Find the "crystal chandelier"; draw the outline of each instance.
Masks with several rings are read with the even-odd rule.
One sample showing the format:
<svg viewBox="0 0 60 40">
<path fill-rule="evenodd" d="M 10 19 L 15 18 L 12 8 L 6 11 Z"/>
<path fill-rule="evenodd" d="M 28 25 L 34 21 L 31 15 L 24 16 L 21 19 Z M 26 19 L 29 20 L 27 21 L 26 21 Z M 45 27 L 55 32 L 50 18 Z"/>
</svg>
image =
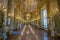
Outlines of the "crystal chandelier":
<svg viewBox="0 0 60 40">
<path fill-rule="evenodd" d="M 27 0 L 23 3 L 25 3 L 25 9 L 30 12 L 36 11 L 37 7 L 37 1 L 35 0 Z"/>
</svg>

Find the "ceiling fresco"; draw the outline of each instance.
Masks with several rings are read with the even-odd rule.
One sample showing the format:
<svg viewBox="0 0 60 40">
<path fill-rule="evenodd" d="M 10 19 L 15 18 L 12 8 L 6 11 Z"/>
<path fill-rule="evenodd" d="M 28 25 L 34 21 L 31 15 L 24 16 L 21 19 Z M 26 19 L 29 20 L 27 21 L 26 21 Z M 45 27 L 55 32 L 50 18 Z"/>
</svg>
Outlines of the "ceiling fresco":
<svg viewBox="0 0 60 40">
<path fill-rule="evenodd" d="M 28 21 L 32 21 L 37 20 L 41 17 L 40 16 L 39 10 L 41 9 L 39 9 L 42 5 L 38 5 L 40 4 L 44 1 L 41 2 L 41 0 L 19 0 L 17 1 L 15 0 L 11 3 L 15 2 L 14 3 L 16 7 L 15 9 L 16 11 L 16 15 L 20 17 L 20 20 Z M 37 6 L 41 6 L 39 7 Z M 19 1 L 20 1 L 20 2 L 19 3 Z M 28 16 L 27 17 L 27 15 L 28 15 Z"/>
</svg>

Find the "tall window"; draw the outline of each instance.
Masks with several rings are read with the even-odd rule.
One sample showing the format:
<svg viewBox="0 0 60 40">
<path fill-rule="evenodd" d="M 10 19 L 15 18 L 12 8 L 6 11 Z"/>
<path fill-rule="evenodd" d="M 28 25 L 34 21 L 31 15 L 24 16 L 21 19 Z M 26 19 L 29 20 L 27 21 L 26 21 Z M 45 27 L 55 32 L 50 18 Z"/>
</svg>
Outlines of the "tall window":
<svg viewBox="0 0 60 40">
<path fill-rule="evenodd" d="M 8 19 L 8 25 L 10 25 L 10 23 L 11 19 L 9 17 Z"/>
<path fill-rule="evenodd" d="M 43 28 L 47 29 L 47 11 L 45 7 L 42 11 L 42 22 Z"/>
</svg>

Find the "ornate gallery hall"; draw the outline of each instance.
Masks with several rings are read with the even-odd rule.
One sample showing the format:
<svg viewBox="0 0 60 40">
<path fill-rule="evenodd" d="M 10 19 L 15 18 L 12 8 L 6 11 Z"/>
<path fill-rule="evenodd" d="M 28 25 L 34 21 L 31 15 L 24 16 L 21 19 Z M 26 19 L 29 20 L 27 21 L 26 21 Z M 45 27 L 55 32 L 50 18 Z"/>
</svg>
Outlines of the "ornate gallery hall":
<svg viewBox="0 0 60 40">
<path fill-rule="evenodd" d="M 59 19 L 60 15 L 60 0 L 0 0 L 0 40 L 60 40 L 60 17 Z"/>
</svg>

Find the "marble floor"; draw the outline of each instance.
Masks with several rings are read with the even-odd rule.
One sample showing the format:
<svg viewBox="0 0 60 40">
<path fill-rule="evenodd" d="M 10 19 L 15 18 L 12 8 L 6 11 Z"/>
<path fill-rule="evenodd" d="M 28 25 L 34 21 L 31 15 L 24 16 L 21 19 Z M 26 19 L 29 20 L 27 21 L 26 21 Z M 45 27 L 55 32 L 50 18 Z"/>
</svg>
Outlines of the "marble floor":
<svg viewBox="0 0 60 40">
<path fill-rule="evenodd" d="M 48 34 L 46 34 L 48 33 L 43 30 L 39 29 L 38 29 L 29 25 L 27 26 L 25 25 L 20 33 L 20 31 L 17 32 L 21 34 L 18 34 L 14 35 L 16 34 L 10 35 L 9 36 L 7 39 L 8 40 L 54 40 L 54 38 Z"/>
</svg>

